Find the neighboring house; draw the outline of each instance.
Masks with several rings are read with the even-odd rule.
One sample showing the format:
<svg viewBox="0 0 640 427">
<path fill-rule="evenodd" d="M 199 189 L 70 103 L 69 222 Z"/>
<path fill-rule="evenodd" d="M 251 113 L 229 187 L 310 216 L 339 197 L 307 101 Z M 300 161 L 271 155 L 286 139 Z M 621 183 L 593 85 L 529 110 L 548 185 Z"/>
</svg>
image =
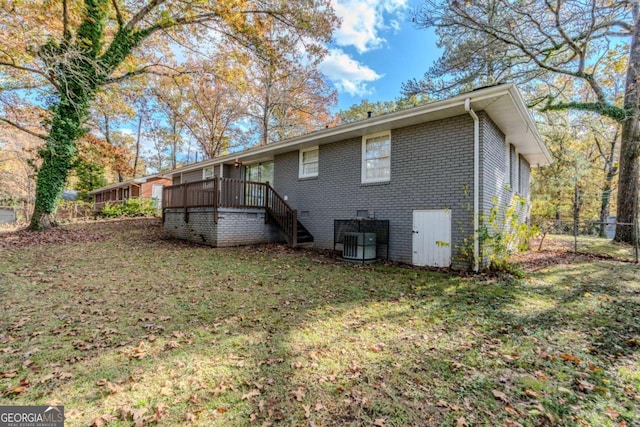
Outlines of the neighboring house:
<svg viewBox="0 0 640 427">
<path fill-rule="evenodd" d="M 0 224 L 11 224 L 16 222 L 17 221 L 17 217 L 16 208 L 11 206 L 0 206 Z"/>
<path fill-rule="evenodd" d="M 75 201 L 77 198 L 78 192 L 74 190 L 64 189 L 62 195 L 62 199 L 66 201 Z"/>
<path fill-rule="evenodd" d="M 132 198 L 154 199 L 159 207 L 162 205 L 162 188 L 167 185 L 171 185 L 172 181 L 163 176 L 157 175 L 151 175 L 113 184 L 93 190 L 87 193 L 94 196 L 94 211 L 98 212 L 101 211 L 105 204 L 121 204 L 126 200 Z"/>
<path fill-rule="evenodd" d="M 312 240 L 315 247 L 335 249 L 334 219 L 370 218 L 388 221 L 388 255 L 391 260 L 418 265 L 465 268 L 486 265 L 477 231 L 496 203 L 503 212 L 518 194 L 527 202 L 520 214 L 525 221 L 528 214 L 530 169 L 551 163 L 551 157 L 541 138 L 516 86 L 508 84 L 481 89 L 444 100 L 315 132 L 310 134 L 185 166 L 169 172 L 174 185 L 164 188 L 163 218 L 165 231 L 169 236 L 197 241 L 214 246 L 223 246 L 283 240 L 294 246 Z"/>
</svg>

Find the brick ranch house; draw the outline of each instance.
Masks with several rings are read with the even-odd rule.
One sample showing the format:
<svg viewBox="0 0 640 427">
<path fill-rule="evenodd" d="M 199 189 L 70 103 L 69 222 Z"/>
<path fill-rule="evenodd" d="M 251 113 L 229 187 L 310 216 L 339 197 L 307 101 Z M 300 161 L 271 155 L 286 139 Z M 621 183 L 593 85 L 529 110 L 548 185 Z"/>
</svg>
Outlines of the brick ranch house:
<svg viewBox="0 0 640 427">
<path fill-rule="evenodd" d="M 147 199 L 155 199 L 159 207 L 162 206 L 162 188 L 167 185 L 171 185 L 172 181 L 164 176 L 156 175 L 141 177 L 122 182 L 111 184 L 88 192 L 88 194 L 94 196 L 94 204 L 93 209 L 95 213 L 101 211 L 105 204 L 109 203 L 114 204 L 122 204 L 125 200 L 138 198 Z"/>
<path fill-rule="evenodd" d="M 481 89 L 424 105 L 322 130 L 309 134 L 178 168 L 168 173 L 173 185 L 164 188 L 163 205 L 164 229 L 167 235 L 215 246 L 226 246 L 278 241 L 285 241 L 294 246 L 312 243 L 316 247 L 336 250 L 335 220 L 366 218 L 388 221 L 387 252 L 389 259 L 414 265 L 465 268 L 486 265 L 476 232 L 482 220 L 496 203 L 505 209 L 517 194 L 528 202 L 521 214 L 526 221 L 528 210 L 530 169 L 551 163 L 551 158 L 516 86 L 508 84 Z M 473 256 L 462 259 L 465 246 Z"/>
</svg>

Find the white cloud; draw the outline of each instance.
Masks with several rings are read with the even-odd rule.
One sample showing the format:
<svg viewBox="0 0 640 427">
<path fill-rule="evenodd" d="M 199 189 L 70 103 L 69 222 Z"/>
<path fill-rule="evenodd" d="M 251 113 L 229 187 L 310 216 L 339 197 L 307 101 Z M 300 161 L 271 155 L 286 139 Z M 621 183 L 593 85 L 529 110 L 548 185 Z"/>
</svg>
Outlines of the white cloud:
<svg viewBox="0 0 640 427">
<path fill-rule="evenodd" d="M 336 43 L 340 46 L 353 46 L 361 53 L 382 47 L 386 41 L 379 33 L 388 29 L 399 30 L 399 21 L 403 20 L 404 13 L 408 7 L 407 0 L 333 0 L 333 6 L 337 16 L 341 18 L 342 22 L 339 29 L 334 34 Z"/>
<path fill-rule="evenodd" d="M 357 95 L 362 96 L 371 93 L 371 89 L 366 84 L 379 79 L 383 76 L 366 66 L 353 59 L 339 49 L 331 49 L 328 54 L 320 65 L 320 70 L 336 87 L 338 91 L 347 93 L 353 96 Z"/>
</svg>

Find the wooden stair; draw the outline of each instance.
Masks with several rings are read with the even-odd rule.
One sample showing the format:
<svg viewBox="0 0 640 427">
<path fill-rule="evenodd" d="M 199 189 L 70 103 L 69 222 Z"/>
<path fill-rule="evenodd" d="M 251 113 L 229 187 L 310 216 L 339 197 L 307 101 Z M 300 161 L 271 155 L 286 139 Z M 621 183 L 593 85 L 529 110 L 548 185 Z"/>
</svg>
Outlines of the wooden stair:
<svg viewBox="0 0 640 427">
<path fill-rule="evenodd" d="M 308 230 L 304 226 L 300 221 L 297 221 L 297 242 L 296 247 L 309 247 L 313 245 L 314 238 Z"/>
<path fill-rule="evenodd" d="M 290 247 L 308 247 L 313 245 L 314 238 L 311 234 L 298 219 L 296 210 L 291 207 L 271 186 L 267 184 L 266 211 L 266 220 L 271 220 L 276 223 L 283 232 Z"/>
</svg>

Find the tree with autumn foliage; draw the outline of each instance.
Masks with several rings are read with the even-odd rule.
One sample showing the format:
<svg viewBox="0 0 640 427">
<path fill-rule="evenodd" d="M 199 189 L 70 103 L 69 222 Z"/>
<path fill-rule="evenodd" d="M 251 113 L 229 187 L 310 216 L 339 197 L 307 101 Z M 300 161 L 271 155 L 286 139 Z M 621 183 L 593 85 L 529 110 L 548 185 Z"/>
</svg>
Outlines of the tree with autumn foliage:
<svg viewBox="0 0 640 427">
<path fill-rule="evenodd" d="M 508 81 L 523 83 L 547 84 L 547 90 L 537 101 L 537 105 L 546 111 L 567 110 L 594 112 L 617 122 L 621 127 L 619 175 L 618 179 L 616 240 L 630 242 L 636 238 L 633 227 L 622 225 L 637 223 L 638 208 L 640 140 L 640 15 L 640 0 L 527 0 L 515 2 L 507 0 L 424 0 L 422 5 L 415 13 L 414 20 L 421 27 L 436 28 L 444 52 L 440 59 L 426 74 L 424 79 L 411 81 L 404 85 L 404 93 L 444 93 Z M 624 88 L 621 96 L 607 85 L 609 65 L 607 57 L 624 46 Z M 570 92 L 564 90 L 567 86 L 553 84 L 559 76 L 570 82 Z"/>
<path fill-rule="evenodd" d="M 272 16 L 267 16 L 257 21 L 256 26 L 265 41 L 259 48 L 248 52 L 247 56 L 236 56 L 244 65 L 245 104 L 248 108 L 247 113 L 253 124 L 260 146 L 324 128 L 331 120 L 330 108 L 337 103 L 337 93 L 328 86 L 317 68 L 324 56 L 324 51 L 285 34 Z M 282 52 L 282 55 L 273 55 L 272 52 Z"/>
<path fill-rule="evenodd" d="M 40 139 L 18 130 L 13 127 L 0 125 L 0 205 L 7 204 L 15 204 L 21 201 L 23 206 L 27 208 L 32 205 L 35 194 L 35 171 L 38 161 L 37 152 L 43 143 Z M 30 212 L 24 211 L 24 218 L 29 218 Z"/>
<path fill-rule="evenodd" d="M 421 95 L 411 95 L 404 97 L 400 97 L 392 101 L 377 101 L 373 102 L 363 99 L 359 104 L 355 104 L 348 108 L 339 112 L 338 117 L 341 124 L 354 122 L 366 119 L 370 113 L 373 117 L 425 104 L 430 101 L 428 97 Z"/>
<path fill-rule="evenodd" d="M 90 114 L 90 107 L 97 93 L 128 78 L 163 67 L 162 63 L 141 63 L 136 60 L 136 51 L 151 51 L 156 43 L 170 44 L 172 40 L 189 40 L 194 43 L 231 44 L 260 49 L 265 43 L 264 34 L 256 29 L 256 21 L 269 17 L 282 34 L 318 48 L 329 39 L 336 20 L 328 0 L 299 3 L 282 0 L 239 0 L 222 2 L 194 0 L 150 0 L 142 2 L 130 2 L 122 0 L 89 0 L 77 1 L 63 0 L 59 2 L 33 2 L 7 1 L 0 4 L 0 37 L 6 41 L 0 54 L 0 72 L 3 76 L 1 121 L 45 140 L 45 144 L 39 153 L 42 163 L 38 171 L 34 212 L 31 223 L 33 230 L 55 226 L 53 214 L 77 153 L 76 141 L 86 133 L 85 124 Z M 22 124 L 19 117 L 11 118 L 5 103 L 12 99 L 11 106 L 19 103 L 44 105 L 46 111 L 41 129 L 34 130 L 31 124 Z M 261 50 L 276 57 L 281 54 L 278 49 Z"/>
<path fill-rule="evenodd" d="M 545 222 L 549 220 L 567 222 L 599 219 L 599 234 L 605 238 L 605 223 L 610 215 L 610 206 L 616 202 L 612 190 L 615 186 L 614 179 L 617 175 L 617 161 L 619 154 L 619 127 L 615 122 L 601 117 L 593 113 L 588 115 L 567 111 L 547 113 L 539 124 L 540 131 L 553 158 L 553 163 L 545 168 L 538 168 L 533 171 L 532 188 L 532 216 L 535 222 Z"/>
<path fill-rule="evenodd" d="M 242 70 L 236 69 L 236 65 L 216 57 L 207 60 L 189 61 L 191 73 L 172 78 L 159 78 L 154 80 L 153 94 L 168 124 L 168 128 L 164 130 L 172 152 L 176 152 L 176 143 L 182 133 L 193 141 L 205 159 L 211 159 L 233 147 L 237 148 L 243 139 L 239 125 L 246 115 L 246 106 L 242 100 L 242 85 L 232 76 L 234 69 L 241 75 Z"/>
</svg>

